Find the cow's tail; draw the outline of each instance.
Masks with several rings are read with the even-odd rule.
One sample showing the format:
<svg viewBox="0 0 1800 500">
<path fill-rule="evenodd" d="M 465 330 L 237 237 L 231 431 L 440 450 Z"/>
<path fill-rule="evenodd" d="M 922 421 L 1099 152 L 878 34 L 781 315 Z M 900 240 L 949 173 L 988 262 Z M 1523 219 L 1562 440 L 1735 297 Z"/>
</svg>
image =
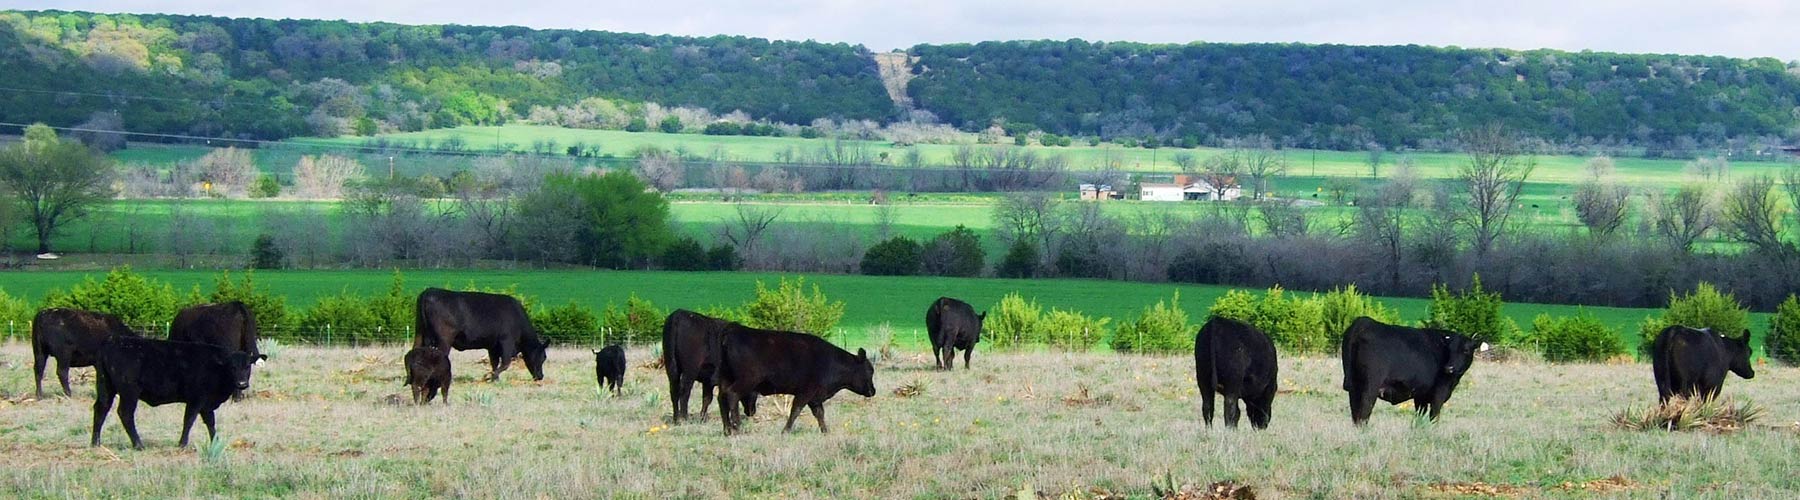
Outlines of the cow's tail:
<svg viewBox="0 0 1800 500">
<path fill-rule="evenodd" d="M 1357 354 L 1361 333 L 1368 327 L 1367 323 L 1373 321 L 1370 317 L 1363 316 L 1355 319 L 1342 335 L 1340 346 L 1341 365 L 1344 372 L 1344 376 L 1342 384 L 1343 390 L 1350 391 L 1352 386 L 1351 374 Z"/>
<path fill-rule="evenodd" d="M 681 372 L 678 359 L 671 344 L 677 319 L 677 314 L 671 314 L 663 323 L 661 356 L 666 373 L 672 386 L 675 384 Z M 684 322 L 686 316 L 682 316 Z"/>
<path fill-rule="evenodd" d="M 436 337 L 425 314 L 427 295 L 426 293 L 421 293 L 415 303 L 415 328 L 414 334 L 415 338 L 414 347 L 422 347 L 428 345 L 427 339 L 435 339 Z"/>
<path fill-rule="evenodd" d="M 42 344 L 42 336 L 40 330 L 46 327 L 43 324 L 50 320 L 49 316 L 53 309 L 45 309 L 37 313 L 33 318 L 31 336 L 31 341 L 34 358 L 36 360 L 43 360 L 45 355 L 45 348 Z"/>
<path fill-rule="evenodd" d="M 244 340 L 248 344 L 244 347 L 253 357 L 261 354 L 258 344 L 260 339 L 260 333 L 258 329 L 258 322 L 253 310 L 246 304 L 238 301 L 237 306 L 241 311 L 244 323 L 243 330 L 247 336 Z"/>
</svg>

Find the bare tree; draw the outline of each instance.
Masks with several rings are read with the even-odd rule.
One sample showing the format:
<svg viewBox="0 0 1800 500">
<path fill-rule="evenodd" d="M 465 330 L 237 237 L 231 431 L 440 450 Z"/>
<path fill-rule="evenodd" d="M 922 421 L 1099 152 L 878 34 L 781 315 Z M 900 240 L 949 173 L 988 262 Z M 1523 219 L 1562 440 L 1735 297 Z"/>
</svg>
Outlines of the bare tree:
<svg viewBox="0 0 1800 500">
<path fill-rule="evenodd" d="M 123 149 L 127 146 L 122 116 L 115 111 L 95 111 L 89 115 L 88 120 L 76 126 L 73 136 L 78 140 L 96 151 L 105 152 L 111 152 Z"/>
<path fill-rule="evenodd" d="M 1630 188 L 1616 183 L 1610 179 L 1591 177 L 1578 184 L 1572 200 L 1578 218 L 1589 230 L 1590 235 L 1600 238 L 1610 237 L 1621 227 L 1627 218 L 1631 193 Z"/>
<path fill-rule="evenodd" d="M 1783 172 L 1783 185 L 1796 215 L 1800 217 L 1800 167 L 1790 167 Z"/>
<path fill-rule="evenodd" d="M 752 262 L 762 257 L 760 245 L 764 237 L 764 233 L 781 217 L 783 210 L 780 206 L 755 205 L 741 202 L 734 204 L 734 219 L 728 220 L 721 227 L 722 237 L 733 244 L 746 262 Z"/>
<path fill-rule="evenodd" d="M 1310 218 L 1304 208 L 1297 206 L 1295 200 L 1272 200 L 1258 204 L 1259 213 L 1267 233 L 1275 238 L 1286 238 L 1306 235 L 1310 228 Z"/>
<path fill-rule="evenodd" d="M 1326 180 L 1324 188 L 1334 205 L 1343 205 L 1347 201 L 1355 198 L 1358 190 L 1361 186 L 1356 180 L 1347 177 L 1333 176 Z"/>
<path fill-rule="evenodd" d="M 1369 167 L 1370 178 L 1380 178 L 1380 168 L 1385 151 L 1385 148 L 1380 144 L 1372 141 L 1366 144 L 1365 151 L 1366 151 L 1365 162 Z"/>
<path fill-rule="evenodd" d="M 1192 174 L 1199 172 L 1198 168 L 1200 163 L 1197 158 L 1193 153 L 1185 151 L 1173 153 L 1171 160 L 1177 167 L 1180 172 Z"/>
<path fill-rule="evenodd" d="M 1459 168 L 1458 178 L 1469 196 L 1466 219 L 1473 231 L 1475 252 L 1478 257 L 1486 256 L 1497 239 L 1504 235 L 1514 209 L 1527 180 L 1536 166 L 1536 159 L 1523 151 L 1521 140 L 1510 131 L 1497 124 L 1460 133 L 1460 138 L 1469 160 Z"/>
<path fill-rule="evenodd" d="M 206 182 L 210 182 L 211 193 L 221 196 L 237 198 L 246 196 L 260 174 L 249 151 L 231 147 L 215 149 L 195 161 L 195 168 Z"/>
<path fill-rule="evenodd" d="M 896 213 L 894 205 L 883 200 L 876 201 L 875 215 L 876 221 L 877 233 L 880 240 L 888 240 L 892 235 L 896 218 Z"/>
<path fill-rule="evenodd" d="M 1233 155 L 1237 156 L 1243 173 L 1252 180 L 1253 199 L 1261 199 L 1268 190 L 1268 183 L 1271 178 L 1285 174 L 1289 166 L 1286 157 L 1274 149 L 1272 141 L 1265 136 L 1259 135 L 1248 140 L 1246 144 L 1233 150 Z"/>
<path fill-rule="evenodd" d="M 668 192 L 684 186 L 685 167 L 681 159 L 669 154 L 649 154 L 639 158 L 634 173 L 639 177 L 659 191 Z"/>
<path fill-rule="evenodd" d="M 1590 159 L 1585 163 L 1584 167 L 1589 177 L 1599 179 L 1609 179 L 1616 173 L 1616 165 L 1612 157 L 1601 155 Z"/>
<path fill-rule="evenodd" d="M 1670 193 L 1659 194 L 1651 203 L 1654 210 L 1656 233 L 1673 247 L 1684 252 L 1690 252 L 1694 243 L 1717 224 L 1718 214 L 1708 187 L 1702 184 L 1687 184 Z"/>
<path fill-rule="evenodd" d="M 467 225 L 477 239 L 478 255 L 486 257 L 499 257 L 506 253 L 514 228 L 513 200 L 492 200 L 479 197 L 473 192 L 457 193 L 457 210 L 463 223 Z"/>
<path fill-rule="evenodd" d="M 992 210 L 998 237 L 1009 245 L 1022 239 L 1032 241 L 1048 255 L 1052 240 L 1057 228 L 1056 213 L 1059 202 L 1052 194 L 1038 192 L 1012 193 L 1002 197 Z"/>
<path fill-rule="evenodd" d="M 1759 251 L 1772 255 L 1785 256 L 1792 254 L 1794 248 L 1783 240 L 1785 210 L 1775 189 L 1776 182 L 1771 176 L 1759 175 L 1744 180 L 1738 183 L 1730 196 L 1725 199 L 1722 217 L 1723 226 L 1733 239 L 1751 245 Z"/>
<path fill-rule="evenodd" d="M 294 192 L 301 197 L 317 199 L 335 199 L 343 197 L 345 184 L 351 180 L 362 177 L 364 170 L 361 164 L 352 159 L 331 155 L 317 156 L 304 156 L 296 164 L 293 171 L 295 187 Z"/>
<path fill-rule="evenodd" d="M 1730 163 L 1725 157 L 1711 157 L 1709 158 L 1699 158 L 1687 163 L 1685 167 L 1688 173 L 1701 179 L 1711 181 L 1729 178 Z"/>
<path fill-rule="evenodd" d="M 1357 197 L 1354 235 L 1378 248 L 1388 275 L 1390 290 L 1399 289 L 1406 230 L 1406 214 L 1413 204 L 1415 185 L 1414 180 L 1409 173 L 1392 177 L 1367 196 Z"/>
</svg>

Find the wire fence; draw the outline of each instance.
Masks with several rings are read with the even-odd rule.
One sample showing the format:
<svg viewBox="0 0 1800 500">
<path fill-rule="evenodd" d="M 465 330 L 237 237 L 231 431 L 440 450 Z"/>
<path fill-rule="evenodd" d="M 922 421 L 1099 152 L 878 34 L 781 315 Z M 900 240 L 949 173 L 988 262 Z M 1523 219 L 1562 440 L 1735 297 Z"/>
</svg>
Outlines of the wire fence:
<svg viewBox="0 0 1800 500">
<path fill-rule="evenodd" d="M 287 326 L 278 327 L 258 326 L 258 340 L 273 340 L 292 345 L 339 346 L 355 347 L 377 345 L 409 344 L 413 342 L 414 332 L 411 326 L 396 330 L 389 330 L 378 326 L 373 329 L 359 328 L 338 328 L 334 325 L 328 324 L 322 327 L 306 328 Z M 605 327 L 591 332 L 561 332 L 554 334 L 540 334 L 556 346 L 592 346 L 597 347 L 616 344 L 631 347 L 661 345 L 661 332 L 629 332 Z M 29 342 L 31 335 L 30 322 L 7 320 L 3 331 L 5 341 Z M 167 323 L 126 326 L 148 338 L 167 338 L 171 325 Z"/>
</svg>

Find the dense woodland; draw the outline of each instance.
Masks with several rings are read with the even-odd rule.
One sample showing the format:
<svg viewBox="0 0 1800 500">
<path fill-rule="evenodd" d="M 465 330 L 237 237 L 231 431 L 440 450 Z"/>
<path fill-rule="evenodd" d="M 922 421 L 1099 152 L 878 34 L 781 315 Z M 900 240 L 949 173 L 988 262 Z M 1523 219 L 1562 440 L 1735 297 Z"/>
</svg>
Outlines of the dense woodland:
<svg viewBox="0 0 1800 500">
<path fill-rule="evenodd" d="M 1239 138 L 1268 135 L 1281 145 L 1339 149 L 1388 148 L 1452 149 L 1454 131 L 1496 122 L 1557 147 L 1641 151 L 1651 155 L 1688 155 L 1701 148 L 1761 152 L 1792 138 L 1800 80 L 1790 65 L 1773 59 L 1482 49 L 1275 44 L 1152 44 L 1037 41 L 915 46 L 909 93 L 918 109 L 896 109 L 870 53 L 861 46 L 723 36 L 701 38 L 511 27 L 427 26 L 326 21 L 15 11 L 0 13 L 0 72 L 9 76 L 0 92 L 0 121 L 218 137 L 274 139 L 306 135 L 366 134 L 519 121 L 578 127 L 701 132 L 719 118 L 742 124 L 762 122 L 750 135 L 816 135 L 817 121 L 941 122 L 969 131 L 1000 129 L 1147 143 L 1223 144 Z"/>
</svg>

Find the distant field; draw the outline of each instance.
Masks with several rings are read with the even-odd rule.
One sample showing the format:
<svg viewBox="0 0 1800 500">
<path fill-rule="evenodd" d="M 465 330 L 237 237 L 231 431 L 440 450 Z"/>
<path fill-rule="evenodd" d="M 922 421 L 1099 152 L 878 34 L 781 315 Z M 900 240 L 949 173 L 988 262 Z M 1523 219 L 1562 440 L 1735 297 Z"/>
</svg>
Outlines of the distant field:
<svg viewBox="0 0 1800 500">
<path fill-rule="evenodd" d="M 844 341 L 852 345 L 868 341 L 869 329 L 885 323 L 895 329 L 896 341 L 906 345 L 923 345 L 923 310 L 938 296 L 958 297 L 984 310 L 1012 291 L 1037 300 L 1045 309 L 1057 308 L 1114 318 L 1115 323 L 1137 315 L 1145 307 L 1180 292 L 1182 306 L 1196 325 L 1203 321 L 1210 304 L 1231 287 L 1202 285 L 1153 284 L 1097 280 L 1040 279 L 1029 280 L 921 277 L 877 277 L 854 275 L 803 275 L 831 298 L 845 302 Z M 773 287 L 784 274 L 751 272 L 705 273 L 647 271 L 481 271 L 405 270 L 407 286 L 415 290 L 430 286 L 517 287 L 546 306 L 574 302 L 597 309 L 635 294 L 666 309 L 738 305 L 751 298 L 758 280 Z M 362 271 L 257 271 L 256 281 L 276 294 L 287 296 L 291 307 L 306 307 L 322 297 L 344 290 L 364 294 L 385 293 L 393 271 L 370 270 Z M 1537 314 L 1570 315 L 1583 308 L 1620 332 L 1631 347 L 1637 346 L 1637 324 L 1654 310 L 1533 304 L 1508 304 L 1503 312 L 1526 329 Z M 87 276 L 100 277 L 104 272 L 36 272 L 0 274 L 5 292 L 35 300 L 51 289 L 70 286 Z M 178 291 L 197 285 L 209 290 L 217 272 L 148 270 L 141 273 L 173 284 Z M 1425 317 L 1427 299 L 1386 297 L 1381 301 L 1397 309 L 1408 322 Z M 1759 340 L 1767 325 L 1766 314 L 1753 314 L 1753 331 Z"/>
</svg>

